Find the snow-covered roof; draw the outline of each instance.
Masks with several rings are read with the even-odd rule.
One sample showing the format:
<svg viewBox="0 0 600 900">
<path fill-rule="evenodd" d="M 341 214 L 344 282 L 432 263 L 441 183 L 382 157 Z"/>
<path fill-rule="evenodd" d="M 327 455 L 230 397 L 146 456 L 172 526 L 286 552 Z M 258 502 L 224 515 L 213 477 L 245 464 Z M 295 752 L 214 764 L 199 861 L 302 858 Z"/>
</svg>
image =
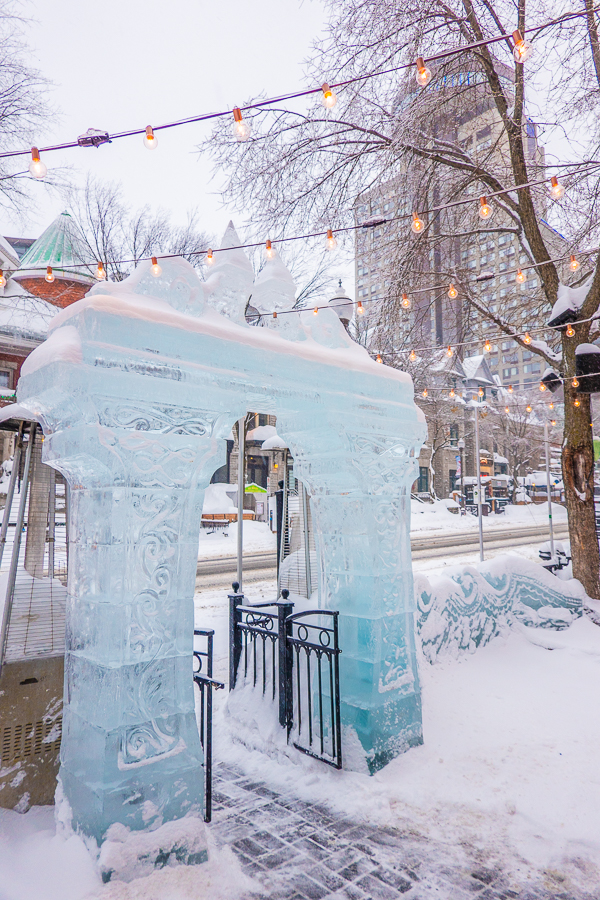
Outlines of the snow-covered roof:
<svg viewBox="0 0 600 900">
<path fill-rule="evenodd" d="M 484 354 L 466 358 L 462 362 L 462 367 L 464 374 L 465 381 L 473 381 L 483 385 L 488 384 L 491 386 L 496 384 Z"/>
<path fill-rule="evenodd" d="M 0 236 L 0 259 L 2 262 L 4 267 L 13 266 L 17 269 L 20 265 L 20 260 L 17 252 L 3 236 Z"/>
<path fill-rule="evenodd" d="M 593 277 L 593 272 L 582 284 L 576 287 L 572 287 L 561 283 L 558 289 L 557 299 L 553 307 L 548 321 L 548 325 L 553 326 L 563 324 L 576 319 L 577 314 L 583 303 L 590 289 Z"/>
<path fill-rule="evenodd" d="M 504 464 L 508 464 L 508 459 L 502 456 L 497 453 L 494 453 L 494 461 L 495 463 Z"/>
<path fill-rule="evenodd" d="M 277 435 L 276 427 L 268 424 L 263 426 L 258 426 L 247 432 L 246 439 L 252 441 L 264 441 Z"/>
</svg>

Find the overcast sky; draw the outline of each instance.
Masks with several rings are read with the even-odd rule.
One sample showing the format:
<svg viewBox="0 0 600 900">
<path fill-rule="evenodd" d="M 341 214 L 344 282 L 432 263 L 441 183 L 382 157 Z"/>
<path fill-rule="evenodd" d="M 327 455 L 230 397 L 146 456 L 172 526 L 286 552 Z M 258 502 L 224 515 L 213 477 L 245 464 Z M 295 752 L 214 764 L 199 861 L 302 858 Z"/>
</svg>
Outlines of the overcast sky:
<svg viewBox="0 0 600 900">
<path fill-rule="evenodd" d="M 40 0 L 25 7 L 35 19 L 27 31 L 34 58 L 32 62 L 53 82 L 52 99 L 60 114 L 47 133 L 39 137 L 39 145 L 75 139 L 90 126 L 112 132 L 159 123 L 241 104 L 249 96 L 263 92 L 268 95 L 294 90 L 302 83 L 302 63 L 322 27 L 324 12 L 319 0 L 217 0 L 213 3 L 185 0 L 105 0 L 95 5 L 86 0 Z M 220 236 L 233 212 L 221 208 L 208 158 L 200 158 L 195 149 L 210 126 L 195 124 L 161 132 L 156 151 L 146 151 L 140 136 L 122 139 L 98 149 L 78 148 L 45 156 L 49 169 L 65 165 L 76 182 L 84 182 L 87 172 L 123 183 L 127 197 L 135 207 L 148 203 L 171 210 L 174 222 L 184 222 L 188 208 L 199 207 L 201 228 Z M 2 234 L 37 236 L 64 207 L 64 202 L 42 183 L 33 184 L 36 201 L 21 220 L 4 212 Z"/>
</svg>

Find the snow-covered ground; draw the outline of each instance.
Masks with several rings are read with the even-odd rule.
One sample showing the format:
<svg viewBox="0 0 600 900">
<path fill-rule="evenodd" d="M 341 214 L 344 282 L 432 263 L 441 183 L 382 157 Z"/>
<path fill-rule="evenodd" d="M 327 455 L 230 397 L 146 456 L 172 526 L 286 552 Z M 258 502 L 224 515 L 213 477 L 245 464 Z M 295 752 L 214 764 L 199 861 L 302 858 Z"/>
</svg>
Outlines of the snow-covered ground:
<svg viewBox="0 0 600 900">
<path fill-rule="evenodd" d="M 478 528 L 478 518 L 472 514 L 460 515 L 450 512 L 446 505 L 449 501 L 439 500 L 429 504 L 411 500 L 411 534 L 423 532 L 432 532 L 465 531 Z M 499 515 L 491 514 L 483 518 L 483 526 L 486 531 L 491 529 L 543 525 L 548 524 L 548 510 L 547 503 L 539 504 L 530 503 L 525 505 L 508 505 L 504 514 Z M 567 523 L 567 511 L 563 506 L 553 503 L 552 507 L 553 523 L 558 524 Z"/>
<path fill-rule="evenodd" d="M 237 555 L 237 522 L 231 522 L 227 529 L 219 530 L 209 534 L 206 529 L 201 529 L 199 540 L 199 549 L 198 554 L 200 559 Z M 268 524 L 251 520 L 243 520 L 243 545 L 245 553 L 276 552 L 276 535 L 270 529 Z"/>
<path fill-rule="evenodd" d="M 337 772 L 288 748 L 276 720 L 276 708 L 257 692 L 252 705 L 254 712 L 243 725 L 228 714 L 226 692 L 215 694 L 215 760 L 233 762 L 254 777 L 301 798 L 323 803 L 340 814 L 411 830 L 451 847 L 466 842 L 486 855 L 490 867 L 498 866 L 521 882 L 529 872 L 551 871 L 564 881 L 565 897 L 571 888 L 595 892 L 600 881 L 600 778 L 596 753 L 600 742 L 600 629 L 584 616 L 562 632 L 517 626 L 476 653 L 431 665 L 421 660 L 425 744 L 399 757 L 374 777 L 350 771 Z M 226 851 L 213 847 L 210 865 L 194 869 L 164 870 L 127 885 L 117 883 L 101 886 L 80 838 L 65 839 L 55 834 L 51 809 L 34 808 L 24 816 L 0 810 L 0 900 L 81 900 L 92 897 L 107 900 L 196 900 L 201 897 L 236 899 L 249 889 L 236 861 Z M 196 624 L 215 628 L 216 678 L 227 679 L 227 602 L 225 589 L 196 594 Z M 246 596 L 252 602 L 275 597 L 275 582 L 249 584 Z M 423 561 L 429 577 L 444 570 L 444 561 Z M 535 548 L 519 548 L 518 554 L 535 559 Z M 476 562 L 471 556 L 452 559 L 452 565 Z"/>
</svg>

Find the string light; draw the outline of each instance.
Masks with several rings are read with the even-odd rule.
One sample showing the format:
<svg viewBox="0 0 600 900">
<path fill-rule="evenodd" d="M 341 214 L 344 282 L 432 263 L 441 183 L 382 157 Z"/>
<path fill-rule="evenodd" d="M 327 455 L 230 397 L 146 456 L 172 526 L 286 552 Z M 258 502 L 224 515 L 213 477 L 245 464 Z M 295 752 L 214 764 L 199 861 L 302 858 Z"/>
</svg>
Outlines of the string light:
<svg viewBox="0 0 600 900">
<path fill-rule="evenodd" d="M 427 398 L 428 394 L 428 392 L 427 388 L 424 388 L 422 392 L 422 396 L 425 398 Z"/>
<path fill-rule="evenodd" d="M 450 299 L 454 299 L 458 296 L 458 292 L 454 285 L 450 283 L 448 291 L 448 296 Z"/>
<path fill-rule="evenodd" d="M 145 130 L 145 136 L 143 140 L 144 146 L 148 149 L 152 150 L 156 148 L 158 143 L 156 135 L 154 133 L 152 126 L 147 126 Z"/>
<path fill-rule="evenodd" d="M 48 283 L 52 283 L 55 279 L 55 277 L 51 266 L 47 266 L 46 275 L 45 274 L 45 279 Z"/>
<path fill-rule="evenodd" d="M 571 384 L 573 388 L 577 388 L 579 386 L 579 382 L 577 378 L 575 377 L 574 377 L 571 382 Z"/>
<path fill-rule="evenodd" d="M 528 332 L 526 332 L 523 338 L 523 342 L 528 345 L 531 344 L 532 340 Z"/>
<path fill-rule="evenodd" d="M 409 360 L 412 362 L 416 361 L 417 357 L 415 351 L 413 350 L 412 349 L 409 355 Z"/>
<path fill-rule="evenodd" d="M 336 105 L 337 101 L 337 97 L 328 84 L 324 83 L 322 86 L 322 90 L 323 94 L 322 101 L 323 105 L 328 109 L 332 108 Z"/>
<path fill-rule="evenodd" d="M 327 245 L 327 249 L 331 251 L 335 250 L 337 246 L 337 241 L 333 235 L 332 229 L 327 229 L 327 240 L 326 238 Z"/>
<path fill-rule="evenodd" d="M 566 336 L 571 337 L 575 335 L 575 331 L 572 326 L 571 323 L 569 323 L 566 330 Z"/>
<path fill-rule="evenodd" d="M 554 409 L 554 403 L 551 401 L 549 404 L 549 409 L 552 410 Z"/>
<path fill-rule="evenodd" d="M 526 408 L 526 412 L 529 413 L 533 412 L 532 411 L 532 408 L 530 404 L 527 404 Z"/>
<path fill-rule="evenodd" d="M 106 278 L 106 274 L 104 269 L 103 264 L 100 260 L 97 265 L 96 274 L 96 278 L 99 280 L 103 280 Z"/>
<path fill-rule="evenodd" d="M 0 287 L 4 287 L 6 284 L 6 277 L 5 277 L 2 269 L 0 269 Z"/>
<path fill-rule="evenodd" d="M 266 256 L 269 260 L 273 258 L 275 254 L 275 251 L 273 250 L 271 240 L 267 239 L 266 241 L 265 248 L 265 254 Z"/>
<path fill-rule="evenodd" d="M 508 391 L 509 393 L 513 393 L 514 390 L 512 385 L 509 385 L 508 387 Z"/>
<path fill-rule="evenodd" d="M 377 360 L 376 358 L 377 363 L 382 364 L 383 362 L 382 358 L 380 354 L 377 354 Z"/>
<path fill-rule="evenodd" d="M 551 179 L 550 195 L 555 199 L 561 199 L 564 194 L 565 190 L 564 186 L 558 181 L 557 176 L 552 176 Z"/>
<path fill-rule="evenodd" d="M 357 313 L 361 315 L 363 315 L 365 311 L 364 307 L 361 300 L 358 301 L 357 309 Z"/>
<path fill-rule="evenodd" d="M 533 49 L 532 45 L 524 39 L 522 32 L 517 28 L 513 33 L 513 39 L 515 43 L 513 54 L 514 58 L 517 63 L 523 63 L 532 56 Z"/>
<path fill-rule="evenodd" d="M 509 411 L 509 406 L 506 406 L 505 408 L 505 412 L 508 414 L 510 410 Z"/>
<path fill-rule="evenodd" d="M 277 311 L 273 311 L 272 317 L 274 318 L 272 319 L 277 319 Z"/>
<path fill-rule="evenodd" d="M 35 147 L 31 147 L 31 160 L 29 164 L 29 171 L 32 177 L 39 179 L 43 179 L 47 173 L 47 167 L 41 160 L 39 150 Z"/>
<path fill-rule="evenodd" d="M 418 57 L 416 61 L 416 68 L 417 70 L 415 76 L 417 83 L 422 87 L 426 87 L 432 79 L 432 73 L 426 65 L 422 57 Z"/>
<path fill-rule="evenodd" d="M 577 397 L 574 401 L 573 405 L 576 407 L 579 407 L 581 404 L 579 399 Z"/>
<path fill-rule="evenodd" d="M 546 389 L 546 385 L 542 382 L 540 382 L 539 387 L 540 392 L 544 392 Z"/>
<path fill-rule="evenodd" d="M 452 387 L 449 393 L 449 397 L 451 398 L 454 398 L 455 396 L 455 389 L 453 388 Z"/>
<path fill-rule="evenodd" d="M 489 340 L 489 339 L 485 341 L 484 347 L 484 351 L 489 352 L 491 352 L 492 348 L 492 346 Z"/>
<path fill-rule="evenodd" d="M 520 284 L 524 283 L 526 279 L 525 275 L 520 268 L 517 271 L 515 278 L 516 282 Z"/>
<path fill-rule="evenodd" d="M 484 391 L 483 387 L 480 386 L 478 392 L 479 397 L 481 398 L 483 397 L 485 392 Z"/>
<path fill-rule="evenodd" d="M 206 260 L 206 264 L 208 265 L 212 265 L 214 261 L 213 255 L 213 251 L 214 250 L 210 249 L 207 251 Z"/>
<path fill-rule="evenodd" d="M 151 259 L 151 272 L 154 277 L 159 277 L 163 271 L 158 263 L 157 257 L 153 256 Z"/>
<path fill-rule="evenodd" d="M 313 310 L 313 315 L 317 316 L 319 311 L 318 307 L 315 307 Z"/>
<path fill-rule="evenodd" d="M 575 255 L 571 254 L 569 267 L 572 271 L 576 271 L 579 267 L 580 264 Z"/>
<path fill-rule="evenodd" d="M 491 206 L 487 203 L 487 199 L 485 196 L 481 196 L 480 199 L 479 215 L 482 219 L 486 219 L 490 218 L 492 214 L 492 210 Z"/>
<path fill-rule="evenodd" d="M 251 124 L 248 120 L 244 120 L 241 111 L 238 107 L 234 107 L 233 112 L 234 121 L 233 132 L 238 141 L 244 141 L 249 138 L 251 131 Z"/>
<path fill-rule="evenodd" d="M 402 308 L 406 309 L 410 309 L 411 305 L 411 301 L 406 293 L 402 294 L 401 304 Z"/>
<path fill-rule="evenodd" d="M 411 230 L 416 234 L 420 234 L 424 228 L 424 224 L 422 220 L 421 220 L 416 212 L 413 212 L 412 217 Z"/>
<path fill-rule="evenodd" d="M 556 420 L 552 419 L 550 423 L 552 427 L 556 426 Z"/>
<path fill-rule="evenodd" d="M 453 356 L 453 350 L 451 346 L 448 346 L 446 353 L 446 356 L 450 358 Z"/>
</svg>

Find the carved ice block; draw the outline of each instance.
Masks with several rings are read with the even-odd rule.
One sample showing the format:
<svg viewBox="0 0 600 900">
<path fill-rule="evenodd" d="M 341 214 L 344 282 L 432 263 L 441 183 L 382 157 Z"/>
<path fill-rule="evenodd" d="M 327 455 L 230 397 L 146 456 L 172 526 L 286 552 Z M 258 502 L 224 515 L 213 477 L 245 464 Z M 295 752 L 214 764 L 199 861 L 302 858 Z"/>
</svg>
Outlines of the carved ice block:
<svg viewBox="0 0 600 900">
<path fill-rule="evenodd" d="M 247 301 L 244 266 L 224 248 L 224 260 L 206 293 L 192 268 L 181 260 L 162 260 L 162 277 L 153 280 L 146 263 L 121 284 L 102 284 L 56 317 L 49 340 L 27 359 L 19 386 L 19 401 L 40 417 L 45 434 L 44 461 L 64 472 L 70 486 L 71 531 L 65 717 L 60 776 L 78 828 L 101 842 L 114 822 L 140 830 L 202 811 L 202 758 L 195 721 L 192 674 L 193 596 L 203 492 L 213 473 L 224 462 L 225 442 L 235 421 L 248 410 L 276 414 L 279 432 L 292 450 L 296 472 L 310 494 L 317 534 L 322 606 L 340 610 L 342 725 L 355 730 L 372 772 L 402 750 L 422 740 L 419 687 L 414 651 L 413 602 L 409 536 L 410 488 L 416 476 L 416 454 L 425 435 L 424 419 L 414 404 L 411 378 L 374 362 L 347 335 L 334 311 L 282 314 L 266 328 L 251 327 L 239 319 Z"/>
</svg>

